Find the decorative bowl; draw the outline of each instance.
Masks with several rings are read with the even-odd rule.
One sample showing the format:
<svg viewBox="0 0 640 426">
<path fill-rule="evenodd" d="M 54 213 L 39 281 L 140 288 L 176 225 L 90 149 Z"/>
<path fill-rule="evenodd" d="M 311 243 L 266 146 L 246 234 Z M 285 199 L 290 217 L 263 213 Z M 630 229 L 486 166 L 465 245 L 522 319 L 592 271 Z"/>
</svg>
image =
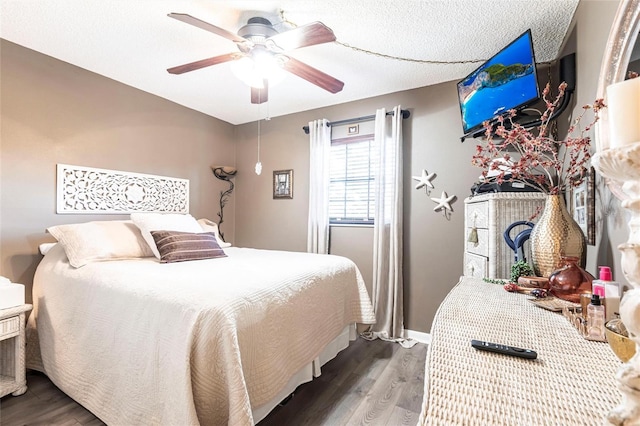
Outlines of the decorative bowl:
<svg viewBox="0 0 640 426">
<path fill-rule="evenodd" d="M 605 324 L 605 335 L 608 343 L 614 353 L 621 361 L 626 363 L 628 361 L 633 357 L 636 351 L 636 347 L 635 342 L 625 335 L 620 333 L 620 329 L 618 325 L 621 324 L 620 319 L 612 319 Z M 622 330 L 625 331 L 624 327 L 622 324 Z"/>
</svg>

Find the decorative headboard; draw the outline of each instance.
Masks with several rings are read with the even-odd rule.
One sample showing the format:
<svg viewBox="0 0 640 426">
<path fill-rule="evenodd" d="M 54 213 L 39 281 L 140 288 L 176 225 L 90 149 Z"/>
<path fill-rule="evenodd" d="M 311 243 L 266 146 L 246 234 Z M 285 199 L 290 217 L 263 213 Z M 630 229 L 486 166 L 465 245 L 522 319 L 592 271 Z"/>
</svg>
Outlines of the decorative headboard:
<svg viewBox="0 0 640 426">
<path fill-rule="evenodd" d="M 124 214 L 134 212 L 189 213 L 189 180 L 169 177 L 77 166 L 62 164 L 57 164 L 57 204 L 56 211 L 60 214 Z"/>
</svg>

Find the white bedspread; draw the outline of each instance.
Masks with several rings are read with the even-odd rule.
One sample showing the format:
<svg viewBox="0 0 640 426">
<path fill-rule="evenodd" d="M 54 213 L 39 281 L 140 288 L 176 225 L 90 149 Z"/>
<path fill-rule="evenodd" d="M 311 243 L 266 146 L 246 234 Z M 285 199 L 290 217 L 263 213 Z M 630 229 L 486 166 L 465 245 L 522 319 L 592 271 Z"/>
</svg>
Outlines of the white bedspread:
<svg viewBox="0 0 640 426">
<path fill-rule="evenodd" d="M 79 269 L 70 268 L 61 246 L 56 246 L 45 256 L 36 273 L 33 292 L 34 312 L 29 321 L 30 336 L 37 327 L 44 371 L 62 390 L 110 425 L 158 424 L 249 425 L 253 423 L 251 407 L 257 407 L 274 397 L 292 375 L 319 354 L 323 347 L 351 322 L 372 323 L 375 319 L 370 301 L 359 271 L 351 261 L 343 257 L 239 248 L 226 248 L 227 258 L 161 265 L 155 258 L 89 264 Z"/>
</svg>

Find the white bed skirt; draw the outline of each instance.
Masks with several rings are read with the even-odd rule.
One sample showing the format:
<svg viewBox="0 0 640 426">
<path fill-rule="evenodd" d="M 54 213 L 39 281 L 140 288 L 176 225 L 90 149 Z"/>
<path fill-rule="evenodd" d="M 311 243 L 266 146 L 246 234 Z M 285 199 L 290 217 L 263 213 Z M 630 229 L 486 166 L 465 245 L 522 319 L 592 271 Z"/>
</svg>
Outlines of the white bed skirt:
<svg viewBox="0 0 640 426">
<path fill-rule="evenodd" d="M 253 419 L 256 424 L 263 419 L 282 401 L 292 393 L 300 385 L 312 381 L 314 377 L 319 377 L 321 374 L 321 367 L 334 358 L 341 351 L 349 347 L 349 342 L 357 339 L 356 323 L 346 326 L 341 333 L 325 347 L 318 357 L 298 371 L 288 382 L 278 395 L 265 404 L 252 410 Z"/>
<path fill-rule="evenodd" d="M 278 405 L 291 394 L 292 394 L 299 385 L 310 382 L 316 377 L 321 376 L 321 367 L 337 356 L 337 354 L 348 347 L 351 341 L 355 341 L 357 338 L 356 324 L 354 323 L 345 327 L 340 334 L 329 343 L 323 350 L 318 357 L 298 371 L 289 381 L 281 391 L 271 400 L 262 406 L 252 409 L 254 423 L 257 423 L 263 419 Z M 37 363 L 33 363 L 28 367 L 46 374 L 38 356 Z"/>
</svg>

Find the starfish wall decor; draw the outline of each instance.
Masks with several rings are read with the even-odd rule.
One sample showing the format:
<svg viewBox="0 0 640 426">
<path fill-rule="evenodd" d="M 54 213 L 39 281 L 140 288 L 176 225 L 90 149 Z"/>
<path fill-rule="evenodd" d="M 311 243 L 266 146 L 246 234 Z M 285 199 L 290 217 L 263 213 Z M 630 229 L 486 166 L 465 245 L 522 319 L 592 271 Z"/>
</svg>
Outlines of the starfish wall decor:
<svg viewBox="0 0 640 426">
<path fill-rule="evenodd" d="M 445 191 L 442 191 L 442 194 L 440 198 L 431 197 L 431 200 L 437 203 L 433 210 L 436 212 L 444 209 L 445 216 L 448 218 L 453 210 L 451 204 L 457 197 L 454 195 L 450 196 L 449 197 Z"/>
<path fill-rule="evenodd" d="M 453 210 L 451 203 L 455 201 L 457 197 L 455 195 L 449 196 L 444 190 L 440 198 L 431 197 L 431 199 L 438 204 L 432 209 L 436 212 L 443 210 L 446 218 L 449 218 Z M 427 169 L 422 169 L 421 176 L 412 176 L 412 179 L 416 180 L 418 183 L 414 189 L 418 190 L 424 187 L 427 195 L 430 195 L 430 190 L 435 188 L 432 181 L 436 176 L 436 173 L 428 173 Z"/>
<path fill-rule="evenodd" d="M 415 188 L 417 190 L 424 187 L 428 195 L 430 192 L 429 188 L 433 189 L 434 187 L 431 181 L 435 178 L 436 174 L 434 173 L 429 174 L 427 171 L 423 169 L 421 176 L 412 176 L 413 180 L 419 181 Z"/>
<path fill-rule="evenodd" d="M 445 210 L 453 211 L 451 204 L 450 204 L 456 197 L 455 195 L 449 196 L 447 194 L 444 190 L 440 198 L 430 198 L 435 202 L 439 204 L 435 207 L 434 206 L 434 211 L 438 211 L 442 209 L 447 209 Z"/>
</svg>

